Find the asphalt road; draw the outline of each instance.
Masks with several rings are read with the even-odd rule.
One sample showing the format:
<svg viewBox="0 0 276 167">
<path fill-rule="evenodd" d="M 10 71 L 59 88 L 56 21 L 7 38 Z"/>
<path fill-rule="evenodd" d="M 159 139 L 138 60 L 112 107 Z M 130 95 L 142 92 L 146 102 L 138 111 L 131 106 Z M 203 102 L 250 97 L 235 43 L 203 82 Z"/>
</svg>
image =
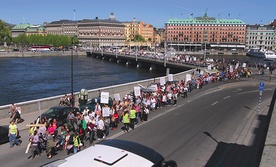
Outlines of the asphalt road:
<svg viewBox="0 0 276 167">
<path fill-rule="evenodd" d="M 167 106 L 150 113 L 150 117 L 147 122 L 139 123 L 134 130 L 127 133 L 117 130 L 112 131 L 110 135 L 107 139 L 115 138 L 133 141 L 149 146 L 162 154 L 166 160 L 175 160 L 180 167 L 223 166 L 258 166 L 260 158 L 262 152 L 263 142 L 265 136 L 264 129 L 267 125 L 267 112 L 275 85 L 271 83 L 266 83 L 259 109 L 259 80 L 246 80 L 206 85 L 202 90 L 195 90 L 189 94 L 187 99 L 179 98 L 177 106 Z M 1 166 L 6 167 L 28 166 L 29 167 L 41 165 L 55 159 L 63 158 L 67 156 L 64 151 L 59 152 L 50 160 L 47 159 L 45 153 L 33 160 L 28 160 L 29 154 L 24 153 L 27 145 L 28 131 L 20 131 L 23 142 L 21 147 L 9 148 L 8 144 L 0 145 L 0 158 Z"/>
</svg>

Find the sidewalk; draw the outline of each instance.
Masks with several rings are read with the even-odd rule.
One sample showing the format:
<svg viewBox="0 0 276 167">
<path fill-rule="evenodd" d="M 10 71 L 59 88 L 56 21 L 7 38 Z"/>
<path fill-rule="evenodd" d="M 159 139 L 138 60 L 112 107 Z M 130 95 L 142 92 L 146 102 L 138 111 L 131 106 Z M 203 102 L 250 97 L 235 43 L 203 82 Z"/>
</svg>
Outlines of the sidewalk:
<svg viewBox="0 0 276 167">
<path fill-rule="evenodd" d="M 18 123 L 17 126 L 19 130 L 19 131 L 24 130 L 29 128 L 25 125 L 31 124 L 30 123 L 35 121 L 39 115 L 39 112 L 30 112 L 32 113 L 23 114 L 22 113 L 21 118 L 25 120 L 21 123 Z M 5 119 L 0 119 L 0 124 L 1 126 L 5 125 L 9 125 L 11 120 L 11 118 L 3 118 Z M 42 114 L 45 111 L 41 111 Z"/>
</svg>

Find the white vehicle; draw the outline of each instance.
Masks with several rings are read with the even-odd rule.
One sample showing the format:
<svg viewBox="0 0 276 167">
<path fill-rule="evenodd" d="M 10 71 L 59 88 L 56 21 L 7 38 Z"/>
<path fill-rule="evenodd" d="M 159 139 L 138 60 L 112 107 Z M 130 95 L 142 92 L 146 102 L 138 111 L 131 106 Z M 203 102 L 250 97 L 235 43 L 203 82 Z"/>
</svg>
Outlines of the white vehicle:
<svg viewBox="0 0 276 167">
<path fill-rule="evenodd" d="M 136 143 L 128 141 L 122 140 L 107 140 L 100 143 L 85 149 L 75 154 L 64 159 L 57 160 L 41 166 L 44 167 L 68 167 L 73 166 L 88 167 L 177 167 L 176 161 L 165 161 L 163 156 L 152 149 L 143 145 Z"/>
</svg>

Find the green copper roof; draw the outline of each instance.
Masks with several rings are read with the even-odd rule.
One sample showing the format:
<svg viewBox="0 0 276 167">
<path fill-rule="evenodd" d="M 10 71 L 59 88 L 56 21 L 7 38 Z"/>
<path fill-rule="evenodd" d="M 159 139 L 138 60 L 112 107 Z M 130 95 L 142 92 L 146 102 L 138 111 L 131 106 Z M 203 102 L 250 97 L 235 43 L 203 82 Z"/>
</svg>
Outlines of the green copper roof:
<svg viewBox="0 0 276 167">
<path fill-rule="evenodd" d="M 12 30 L 25 29 L 29 27 L 30 26 L 32 26 L 32 24 L 27 23 L 25 24 L 18 24 L 12 28 Z"/>
<path fill-rule="evenodd" d="M 213 17 L 208 17 L 206 13 L 205 14 L 203 17 L 196 17 L 194 18 L 190 17 L 187 19 L 182 19 L 172 18 L 168 20 L 165 24 L 225 24 L 245 24 L 242 20 L 238 19 L 217 19 Z"/>
</svg>

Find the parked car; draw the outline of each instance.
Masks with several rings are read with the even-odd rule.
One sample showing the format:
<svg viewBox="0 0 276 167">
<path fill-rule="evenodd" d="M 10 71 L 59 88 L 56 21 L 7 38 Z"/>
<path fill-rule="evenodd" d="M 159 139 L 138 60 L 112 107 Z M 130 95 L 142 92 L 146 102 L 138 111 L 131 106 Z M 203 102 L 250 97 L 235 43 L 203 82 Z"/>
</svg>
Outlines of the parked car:
<svg viewBox="0 0 276 167">
<path fill-rule="evenodd" d="M 9 125 L 2 125 L 4 126 L 0 126 L 0 144 L 6 143 L 9 142 L 9 138 L 8 134 L 9 130 Z M 19 139 L 20 138 L 19 131 L 18 134 L 16 138 Z"/>
<path fill-rule="evenodd" d="M 56 106 L 54 107 L 53 107 L 47 110 L 42 114 L 41 113 L 41 118 L 47 118 L 49 122 L 50 121 L 54 119 L 56 119 L 58 124 L 58 126 L 60 126 L 64 124 L 65 122 L 66 124 L 66 120 L 69 113 L 71 110 L 75 115 L 78 111 L 79 113 L 79 109 L 75 107 L 67 106 Z M 37 117 L 40 118 L 40 116 Z"/>
<path fill-rule="evenodd" d="M 85 105 L 81 106 L 80 107 L 80 111 L 83 111 L 87 106 L 90 110 L 94 111 L 95 109 L 96 102 L 100 103 L 99 102 L 100 102 L 100 97 L 96 98 L 93 98 L 89 100 L 88 101 Z M 111 107 L 113 102 L 112 98 L 110 97 L 109 96 L 108 105 L 107 103 L 108 107 Z M 100 105 L 102 108 L 104 104 L 102 103 L 101 102 Z"/>
</svg>

